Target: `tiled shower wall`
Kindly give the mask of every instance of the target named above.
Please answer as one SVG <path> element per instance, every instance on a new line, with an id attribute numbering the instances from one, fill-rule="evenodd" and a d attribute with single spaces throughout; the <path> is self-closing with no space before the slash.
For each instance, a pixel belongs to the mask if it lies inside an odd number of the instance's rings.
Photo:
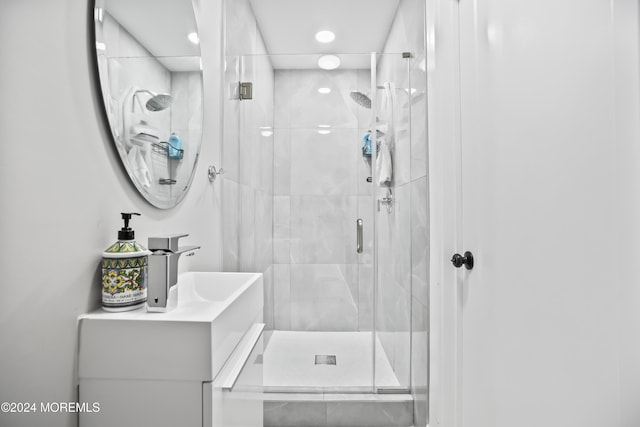
<path id="1" fill-rule="evenodd" d="M 361 140 L 370 120 L 370 111 L 358 106 L 349 96 L 350 91 L 368 92 L 370 88 L 370 74 L 368 70 L 277 70 L 275 74 L 274 223 L 274 296 L 275 329 L 283 330 L 336 331 L 372 330 L 371 227 L 371 184 L 365 181 L 371 173 L 361 154 Z M 356 254 L 356 222 L 357 218 L 365 218 L 365 252 Z M 329 88 L 332 92 L 325 94 L 319 93 L 318 88 Z"/>
<path id="2" fill-rule="evenodd" d="M 177 134 L 182 140 L 183 158 L 174 165 L 175 169 L 173 177 L 183 184 L 190 178 L 190 168 L 194 163 L 198 154 L 195 150 L 189 150 L 201 137 L 202 133 L 203 113 L 203 84 L 200 72 L 192 71 L 190 72 L 171 72 L 171 92 L 174 98 L 173 105 L 171 109 L 171 131 Z"/>
<path id="3" fill-rule="evenodd" d="M 265 293 L 264 316 L 268 328 L 273 329 L 273 280 L 272 219 L 273 205 L 273 109 L 274 73 L 249 2 L 245 0 L 225 1 L 224 127 L 223 146 L 223 263 L 223 271 L 247 271 L 263 273 Z M 253 100 L 238 100 L 238 81 L 253 82 Z"/>
<path id="4" fill-rule="evenodd" d="M 378 297 L 376 319 L 377 334 L 401 384 L 410 385 L 414 399 L 415 425 L 426 425 L 427 416 L 429 287 L 428 278 L 428 238 L 427 123 L 425 17 L 425 2 L 421 0 L 401 0 L 384 49 L 384 53 L 378 65 L 377 83 L 394 82 L 397 89 L 396 93 L 397 101 L 396 140 L 392 152 L 394 176 L 392 186 L 394 206 L 390 215 L 383 212 L 378 215 Z M 411 52 L 411 58 L 402 59 L 401 52 Z"/>

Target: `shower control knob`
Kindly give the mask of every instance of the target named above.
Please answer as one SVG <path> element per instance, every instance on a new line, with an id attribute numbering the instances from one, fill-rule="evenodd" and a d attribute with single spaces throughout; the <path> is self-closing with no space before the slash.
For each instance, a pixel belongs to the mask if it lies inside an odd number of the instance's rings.
<path id="1" fill-rule="evenodd" d="M 472 252 L 466 251 L 463 256 L 458 253 L 454 254 L 451 260 L 452 264 L 457 268 L 459 268 L 464 265 L 466 269 L 471 270 L 474 265 L 474 258 Z"/>

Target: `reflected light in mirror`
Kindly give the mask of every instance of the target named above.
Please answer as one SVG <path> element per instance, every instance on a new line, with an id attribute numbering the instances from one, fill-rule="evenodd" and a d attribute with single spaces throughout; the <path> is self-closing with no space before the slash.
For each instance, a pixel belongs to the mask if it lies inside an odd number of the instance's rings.
<path id="1" fill-rule="evenodd" d="M 321 69 L 328 70 L 332 70 L 338 68 L 340 65 L 341 61 L 339 57 L 335 55 L 322 55 L 318 60 L 318 65 Z"/>
<path id="2" fill-rule="evenodd" d="M 199 44 L 199 37 L 197 33 L 196 32 L 192 32 L 187 35 L 187 37 L 191 43 L 196 44 L 196 45 Z"/>

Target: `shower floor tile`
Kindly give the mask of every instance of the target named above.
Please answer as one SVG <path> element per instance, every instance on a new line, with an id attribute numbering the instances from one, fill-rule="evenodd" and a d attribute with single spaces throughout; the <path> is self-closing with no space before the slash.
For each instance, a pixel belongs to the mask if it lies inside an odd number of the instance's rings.
<path id="1" fill-rule="evenodd" d="M 305 331 L 274 331 L 264 352 L 263 362 L 265 391 L 278 392 L 337 392 L 341 391 L 358 392 L 371 392 L 373 373 L 371 336 L 371 332 L 327 332 Z M 379 342 L 376 342 L 376 387 L 401 387 Z M 316 355 L 335 355 L 336 365 L 315 364 Z"/>

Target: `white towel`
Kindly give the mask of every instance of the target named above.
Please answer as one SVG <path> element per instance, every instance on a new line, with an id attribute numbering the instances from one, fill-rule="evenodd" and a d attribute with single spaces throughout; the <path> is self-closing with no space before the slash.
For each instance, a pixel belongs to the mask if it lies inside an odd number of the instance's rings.
<path id="1" fill-rule="evenodd" d="M 155 138 L 155 142 L 159 141 L 160 137 L 160 132 L 157 128 L 150 126 L 143 121 L 139 121 L 141 123 L 135 124 L 131 127 L 130 134 L 138 136 L 141 135 L 145 135 L 151 138 Z"/>
<path id="2" fill-rule="evenodd" d="M 390 151 L 387 142 L 382 138 L 379 142 L 379 149 L 378 154 L 376 160 L 376 175 L 378 179 L 378 184 L 381 186 L 386 185 L 391 183 L 392 175 L 392 161 Z"/>
<path id="3" fill-rule="evenodd" d="M 133 104 L 133 98 L 135 93 L 139 88 L 135 86 L 132 86 L 123 94 L 121 102 L 120 114 L 122 118 L 121 125 L 121 138 L 120 142 L 123 148 L 129 153 L 131 149 L 132 145 L 130 138 L 130 131 L 133 120 L 132 110 Z"/>
<path id="4" fill-rule="evenodd" d="M 145 161 L 142 150 L 137 146 L 134 145 L 130 150 L 127 156 L 130 168 L 134 175 L 138 180 L 141 185 L 146 188 L 150 188 L 151 182 L 150 172 L 146 162 Z"/>
<path id="5" fill-rule="evenodd" d="M 378 185 L 382 186 L 390 184 L 392 179 L 392 162 L 391 151 L 393 148 L 395 138 L 394 125 L 394 109 L 397 103 L 395 85 L 392 83 L 388 82 L 383 84 L 384 90 L 382 96 L 382 100 L 379 113 L 380 117 L 380 122 L 376 129 L 383 130 L 384 136 L 378 138 L 378 143 L 379 150 L 376 159 L 376 173 L 378 180 Z"/>

